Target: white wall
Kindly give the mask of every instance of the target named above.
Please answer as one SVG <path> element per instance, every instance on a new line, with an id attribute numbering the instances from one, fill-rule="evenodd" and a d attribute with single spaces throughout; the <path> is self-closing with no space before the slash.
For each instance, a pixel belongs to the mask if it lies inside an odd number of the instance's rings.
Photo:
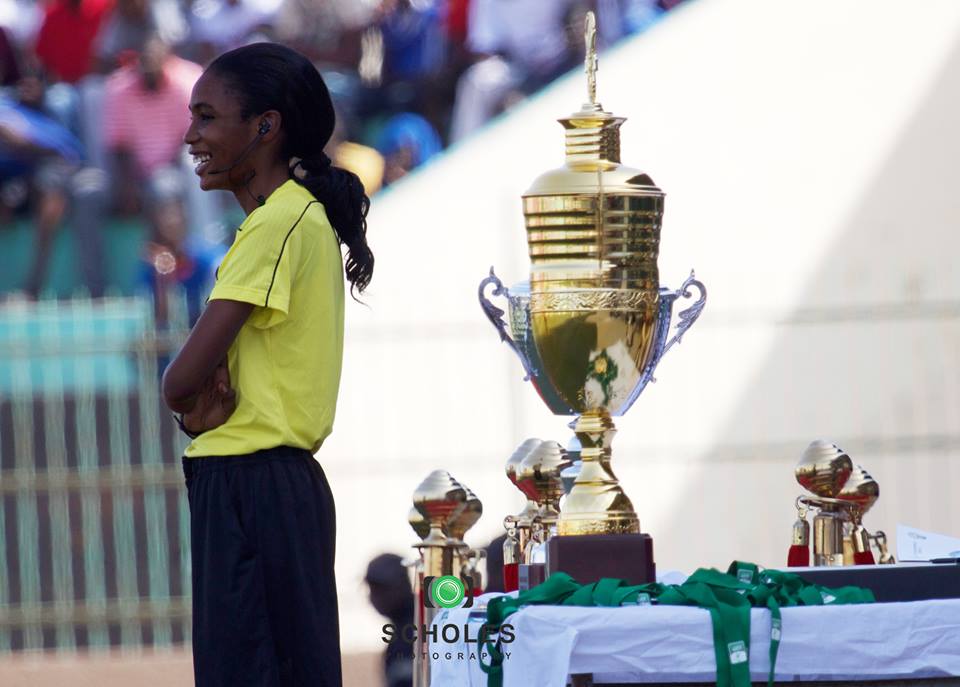
<path id="1" fill-rule="evenodd" d="M 659 263 L 663 284 L 676 287 L 693 266 L 709 290 L 708 308 L 627 416 L 619 419 L 613 465 L 654 542 L 659 568 L 688 570 L 741 558 L 772 566 L 783 564 L 795 515 L 793 465 L 809 440 L 833 438 L 880 481 L 881 497 L 865 524 L 892 532 L 897 521 L 960 535 L 960 508 L 948 491 L 960 476 L 954 455 L 960 445 L 960 271 L 952 269 L 960 224 L 960 148 L 955 123 L 960 120 L 960 3 L 944 0 L 907 4 L 891 0 L 819 1 L 698 0 L 672 13 L 650 32 L 601 57 L 597 92 L 606 109 L 625 117 L 622 159 L 649 172 L 668 195 Z M 345 369 L 335 432 L 320 453 L 338 501 L 341 629 L 345 649 L 378 647 L 380 621 L 367 604 L 361 580 L 366 561 L 383 550 L 402 552 L 415 538 L 405 522 L 413 490 L 431 469 L 444 466 L 482 498 L 486 513 L 468 540 L 479 544 L 500 533 L 502 517 L 522 504 L 501 468 L 516 445 L 529 435 L 567 441 L 566 419 L 549 415 L 476 304 L 476 287 L 492 263 L 507 284 L 524 278 L 528 267 L 519 196 L 539 173 L 562 162 L 562 129 L 554 120 L 579 108 L 584 90 L 582 74 L 574 74 L 376 200 L 368 222 L 378 269 L 364 307 L 349 308 Z"/>

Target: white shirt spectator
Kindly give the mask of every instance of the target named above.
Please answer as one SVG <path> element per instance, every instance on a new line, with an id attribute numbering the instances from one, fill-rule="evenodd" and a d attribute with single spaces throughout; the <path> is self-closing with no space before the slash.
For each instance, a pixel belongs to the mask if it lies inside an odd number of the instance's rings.
<path id="1" fill-rule="evenodd" d="M 469 9 L 467 46 L 473 53 L 488 54 L 501 54 L 511 63 L 528 72 L 537 73 L 549 72 L 563 60 L 566 49 L 564 22 L 571 0 L 473 0 Z"/>
<path id="2" fill-rule="evenodd" d="M 242 46 L 248 37 L 259 27 L 272 24 L 283 0 L 198 0 L 193 6 L 190 16 L 191 36 L 194 41 L 207 43 L 215 47 L 218 52 Z"/>
<path id="3" fill-rule="evenodd" d="M 43 7 L 34 0 L 0 0 L 0 26 L 8 30 L 8 37 L 16 44 L 20 46 L 32 44 L 38 32 L 43 19 Z"/>
<path id="4" fill-rule="evenodd" d="M 96 52 L 101 59 L 115 59 L 124 51 L 138 52 L 149 35 L 155 33 L 168 45 L 177 46 L 186 39 L 188 31 L 187 23 L 176 0 L 152 0 L 149 4 L 148 14 L 144 22 L 130 20 L 115 9 L 101 29 L 97 39 L 98 46 Z"/>

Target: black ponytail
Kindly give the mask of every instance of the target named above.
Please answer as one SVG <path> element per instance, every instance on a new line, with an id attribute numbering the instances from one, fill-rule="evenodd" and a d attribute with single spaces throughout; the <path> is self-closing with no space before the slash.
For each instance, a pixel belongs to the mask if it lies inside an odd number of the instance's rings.
<path id="1" fill-rule="evenodd" d="M 325 207 L 328 218 L 335 230 L 341 243 L 347 247 L 345 267 L 346 276 L 352 287 L 362 293 L 369 283 L 373 272 L 374 256 L 366 241 L 366 216 L 370 203 L 362 183 L 355 173 L 331 165 L 329 157 L 322 153 L 320 159 L 294 161 L 290 168 L 292 178 L 309 190 Z"/>
<path id="2" fill-rule="evenodd" d="M 255 43 L 221 54 L 207 68 L 224 78 L 241 102 L 241 116 L 245 119 L 272 109 L 279 112 L 284 136 L 281 154 L 288 163 L 291 177 L 310 191 L 323 205 L 340 242 L 347 247 L 345 273 L 352 290 L 363 293 L 372 278 L 375 259 L 366 239 L 366 217 L 370 202 L 360 179 L 350 171 L 333 166 L 324 149 L 334 130 L 335 112 L 327 87 L 319 73 L 306 57 L 288 47 L 271 43 Z"/>

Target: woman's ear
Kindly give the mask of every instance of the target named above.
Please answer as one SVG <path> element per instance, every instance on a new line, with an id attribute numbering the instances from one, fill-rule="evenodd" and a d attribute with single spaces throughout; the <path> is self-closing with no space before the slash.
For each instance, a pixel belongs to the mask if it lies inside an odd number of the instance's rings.
<path id="1" fill-rule="evenodd" d="M 277 136 L 280 130 L 282 118 L 279 112 L 275 110 L 269 110 L 260 115 L 257 133 L 266 141 L 271 140 Z"/>

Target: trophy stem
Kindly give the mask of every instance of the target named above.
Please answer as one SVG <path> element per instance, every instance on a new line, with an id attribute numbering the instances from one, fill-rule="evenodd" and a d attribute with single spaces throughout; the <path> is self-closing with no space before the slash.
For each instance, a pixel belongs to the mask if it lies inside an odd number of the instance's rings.
<path id="1" fill-rule="evenodd" d="M 639 520 L 629 499 L 624 492 L 610 466 L 611 452 L 610 444 L 617 431 L 608 411 L 600 409 L 586 412 L 577 419 L 573 430 L 581 444 L 582 467 L 562 507 L 558 524 L 558 535 L 623 534 L 640 534 Z"/>

